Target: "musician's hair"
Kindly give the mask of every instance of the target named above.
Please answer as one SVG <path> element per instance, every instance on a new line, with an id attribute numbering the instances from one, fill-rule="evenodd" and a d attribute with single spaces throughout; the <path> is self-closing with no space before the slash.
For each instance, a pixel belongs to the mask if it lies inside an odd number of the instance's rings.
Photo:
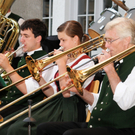
<path id="1" fill-rule="evenodd" d="M 122 37 L 120 38 L 131 37 L 131 42 L 129 43 L 135 44 L 135 21 L 131 19 L 123 17 L 119 17 L 114 19 L 108 23 L 107 24 L 105 28 L 105 31 L 113 29 L 115 29 L 117 33 L 117 36 Z"/>
<path id="2" fill-rule="evenodd" d="M 67 21 L 62 24 L 57 28 L 57 32 L 65 32 L 68 36 L 73 37 L 77 35 L 79 37 L 80 43 L 85 42 L 89 40 L 89 36 L 85 34 L 83 34 L 83 30 L 81 24 L 78 22 L 74 20 L 69 20 L 71 21 Z"/>
<path id="3" fill-rule="evenodd" d="M 20 28 L 22 31 L 30 29 L 34 35 L 35 39 L 37 36 L 41 36 L 42 37 L 41 44 L 41 46 L 43 42 L 46 38 L 47 34 L 47 28 L 43 21 L 42 21 L 39 19 L 31 19 L 27 20 L 22 24 Z"/>

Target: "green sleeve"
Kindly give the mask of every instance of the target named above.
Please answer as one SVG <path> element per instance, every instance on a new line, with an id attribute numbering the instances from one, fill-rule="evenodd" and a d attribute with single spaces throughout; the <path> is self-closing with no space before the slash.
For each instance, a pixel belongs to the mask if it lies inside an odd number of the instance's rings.
<path id="1" fill-rule="evenodd" d="M 0 82 L 3 87 L 7 86 L 2 77 L 0 75 Z"/>

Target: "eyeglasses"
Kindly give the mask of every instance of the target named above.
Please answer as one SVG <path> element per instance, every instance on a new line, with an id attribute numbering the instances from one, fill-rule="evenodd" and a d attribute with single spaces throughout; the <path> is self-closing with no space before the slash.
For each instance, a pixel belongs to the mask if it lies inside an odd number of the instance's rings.
<path id="1" fill-rule="evenodd" d="M 115 40 L 112 39 L 104 38 L 105 43 L 106 42 L 108 42 L 108 44 L 110 44 L 115 41 L 121 38 L 113 39 Z"/>

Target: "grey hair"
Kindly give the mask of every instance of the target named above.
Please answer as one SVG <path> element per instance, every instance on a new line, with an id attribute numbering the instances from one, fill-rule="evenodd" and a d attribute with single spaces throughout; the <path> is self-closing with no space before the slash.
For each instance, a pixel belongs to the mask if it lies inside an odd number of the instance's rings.
<path id="1" fill-rule="evenodd" d="M 123 17 L 119 17 L 117 18 L 116 18 L 108 23 L 107 24 L 105 27 L 105 31 L 112 29 L 115 29 L 117 33 L 118 36 L 122 38 L 129 37 L 131 37 L 131 39 L 130 43 L 135 44 L 135 21 L 131 19 Z"/>

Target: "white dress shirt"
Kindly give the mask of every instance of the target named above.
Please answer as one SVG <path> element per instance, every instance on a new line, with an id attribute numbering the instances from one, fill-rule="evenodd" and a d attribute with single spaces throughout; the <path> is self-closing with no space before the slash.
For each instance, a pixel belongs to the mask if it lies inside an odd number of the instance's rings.
<path id="1" fill-rule="evenodd" d="M 131 72 L 128 76 L 124 82 L 117 83 L 119 84 L 117 85 L 113 96 L 113 100 L 117 103 L 122 110 L 126 110 L 129 109 L 135 105 L 135 67 L 134 67 Z M 89 109 L 91 113 L 93 109 L 96 106 L 99 96 L 100 93 L 96 94 L 92 94 L 94 95 L 94 101 L 91 107 L 89 104 Z M 119 63 L 123 63 L 123 59 L 119 61 L 121 62 Z M 101 90 L 102 85 L 101 83 L 100 90 Z"/>
<path id="2" fill-rule="evenodd" d="M 129 109 L 135 105 L 135 67 L 134 67 L 131 72 L 128 76 L 126 80 L 124 82 L 120 82 L 117 86 L 115 90 L 114 97 L 113 95 L 113 100 L 117 102 L 117 103 L 120 107 L 121 109 L 125 110 Z"/>

